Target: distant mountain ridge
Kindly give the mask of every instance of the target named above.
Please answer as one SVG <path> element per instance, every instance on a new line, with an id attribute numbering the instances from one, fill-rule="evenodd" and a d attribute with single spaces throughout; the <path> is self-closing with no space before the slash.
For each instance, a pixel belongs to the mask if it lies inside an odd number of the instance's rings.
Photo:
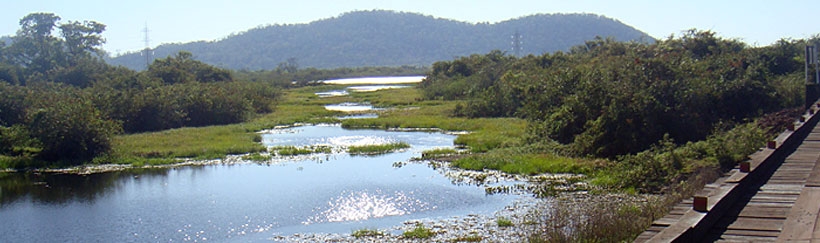
<path id="1" fill-rule="evenodd" d="M 579 45 L 598 36 L 614 38 L 619 41 L 655 41 L 645 33 L 613 19 L 593 14 L 537 14 L 495 23 L 469 23 L 412 13 L 379 10 L 351 12 L 335 17 L 304 24 L 273 25 L 256 28 L 215 41 L 203 41 L 180 44 L 163 44 L 153 50 L 155 58 L 163 58 L 183 50 L 193 53 L 194 58 L 203 62 L 230 69 L 265 70 L 275 69 L 279 63 L 285 62 L 289 58 L 295 58 L 300 67 L 333 68 L 340 67 L 381 66 L 399 66 L 403 65 L 426 66 L 438 61 L 479 53 L 486 53 L 493 50 L 502 50 L 512 54 L 512 37 L 516 32 L 521 34 L 520 55 L 567 51 L 571 46 Z M 146 59 L 138 52 L 110 58 L 108 62 L 115 65 L 122 65 L 136 70 L 144 69 Z"/>

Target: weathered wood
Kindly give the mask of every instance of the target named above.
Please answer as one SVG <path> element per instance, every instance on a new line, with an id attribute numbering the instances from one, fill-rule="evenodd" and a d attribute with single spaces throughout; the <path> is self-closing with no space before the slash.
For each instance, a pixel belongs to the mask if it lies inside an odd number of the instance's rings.
<path id="1" fill-rule="evenodd" d="M 820 210 L 820 165 L 818 161 L 820 154 L 820 117 L 815 113 L 806 116 L 805 123 L 796 123 L 794 131 L 786 131 L 775 137 L 773 148 L 762 148 L 748 158 L 749 172 L 740 172 L 737 166 L 695 195 L 708 197 L 708 212 L 704 214 L 695 212 L 690 208 L 672 208 L 674 213 L 656 221 L 652 230 L 648 230 L 635 241 L 666 242 L 691 242 L 710 241 L 733 242 L 774 242 L 782 232 L 800 231 L 800 240 L 820 242 L 820 224 L 816 224 Z M 691 205 L 692 199 L 687 199 L 676 207 Z M 793 222 L 802 223 L 802 228 L 791 229 Z M 815 214 L 804 213 L 809 210 Z M 816 192 L 805 188 L 814 188 Z"/>
<path id="2" fill-rule="evenodd" d="M 779 241 L 810 240 L 812 239 L 815 226 L 817 222 L 818 213 L 820 213 L 820 188 L 816 187 L 805 187 L 790 212 L 784 224 L 784 229 L 782 233 L 778 238 Z"/>

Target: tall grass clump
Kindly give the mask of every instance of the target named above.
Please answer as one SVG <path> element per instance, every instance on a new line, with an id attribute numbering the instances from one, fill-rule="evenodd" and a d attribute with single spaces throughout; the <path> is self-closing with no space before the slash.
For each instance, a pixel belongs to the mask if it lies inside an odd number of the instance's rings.
<path id="1" fill-rule="evenodd" d="M 587 198 L 579 200 L 556 200 L 546 212 L 534 210 L 526 216 L 528 224 L 523 225 L 529 234 L 529 242 L 619 242 L 630 241 L 643 231 L 652 223 L 654 219 L 665 214 L 664 204 L 657 202 L 652 198 L 641 200 L 628 197 L 619 197 L 614 195 L 610 198 Z"/>
<path id="2" fill-rule="evenodd" d="M 386 234 L 384 232 L 374 229 L 360 229 L 352 232 L 351 235 L 352 236 L 356 238 L 369 237 L 385 236 L 384 235 Z"/>
<path id="3" fill-rule="evenodd" d="M 405 142 L 394 142 L 394 143 L 371 145 L 351 146 L 347 150 L 350 154 L 361 155 L 372 155 L 383 154 L 393 152 L 398 150 L 410 148 L 409 144 Z"/>
<path id="4" fill-rule="evenodd" d="M 502 149 L 486 153 L 469 155 L 452 161 L 451 165 L 455 167 L 471 170 L 486 170 L 484 169 L 498 170 L 509 173 L 531 175 L 545 173 L 565 173 L 584 174 L 590 172 L 597 166 L 590 161 L 565 157 L 549 154 L 523 153 L 507 149 Z"/>
<path id="5" fill-rule="evenodd" d="M 427 239 L 433 237 L 436 233 L 432 231 L 433 230 L 426 227 L 422 224 L 418 222 L 414 228 L 408 231 L 403 232 L 402 236 L 406 238 L 419 239 Z"/>
<path id="6" fill-rule="evenodd" d="M 327 146 L 305 146 L 301 147 L 291 146 L 276 146 L 269 149 L 279 155 L 284 156 L 288 156 L 301 155 L 319 153 L 331 153 L 332 151 L 331 147 Z"/>

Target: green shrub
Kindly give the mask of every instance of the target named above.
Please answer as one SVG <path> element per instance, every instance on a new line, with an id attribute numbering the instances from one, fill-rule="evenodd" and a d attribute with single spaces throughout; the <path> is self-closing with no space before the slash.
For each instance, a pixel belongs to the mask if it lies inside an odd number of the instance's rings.
<path id="1" fill-rule="evenodd" d="M 415 227 L 411 230 L 403 232 L 403 234 L 402 234 L 405 238 L 424 239 L 430 238 L 436 234 L 431 230 L 432 229 L 427 228 L 422 224 L 421 223 L 417 223 Z"/>

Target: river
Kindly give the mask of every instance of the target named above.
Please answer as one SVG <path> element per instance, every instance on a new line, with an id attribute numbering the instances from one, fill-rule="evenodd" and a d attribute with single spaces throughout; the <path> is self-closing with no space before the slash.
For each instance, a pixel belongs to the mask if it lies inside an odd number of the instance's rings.
<path id="1" fill-rule="evenodd" d="M 275 158 L 265 163 L 246 162 L 228 165 L 213 165 L 103 173 L 89 175 L 17 173 L 0 174 L 0 239 L 5 242 L 94 242 L 265 241 L 275 236 L 299 233 L 346 233 L 365 228 L 384 228 L 414 219 L 444 218 L 472 214 L 491 214 L 513 201 L 517 196 L 499 194 L 486 196 L 483 186 L 460 184 L 423 162 L 408 162 L 411 158 L 420 156 L 422 151 L 433 148 L 452 147 L 455 136 L 437 132 L 408 132 L 373 130 L 346 130 L 335 124 L 274 129 L 263 134 L 263 143 L 268 146 L 291 145 L 300 146 L 321 145 L 334 147 L 334 153 Z M 342 151 L 346 146 L 395 142 L 410 143 L 410 149 L 376 156 L 354 156 Z"/>

